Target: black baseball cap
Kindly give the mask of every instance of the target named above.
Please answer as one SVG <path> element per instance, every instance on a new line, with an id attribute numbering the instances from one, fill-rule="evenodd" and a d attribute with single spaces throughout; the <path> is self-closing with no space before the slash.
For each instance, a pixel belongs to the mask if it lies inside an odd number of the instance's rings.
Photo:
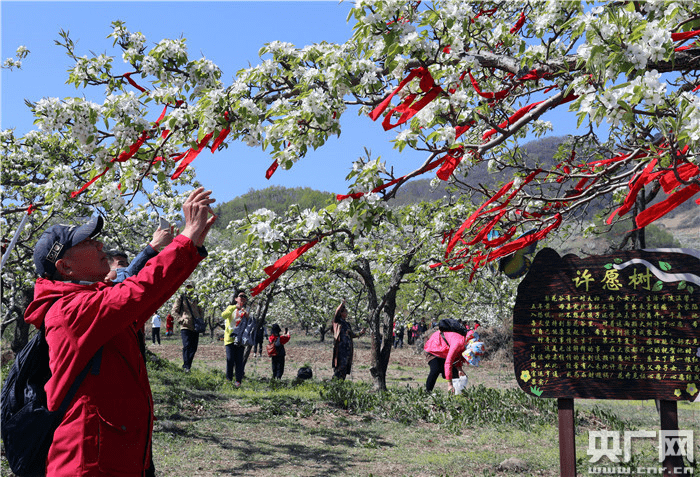
<path id="1" fill-rule="evenodd" d="M 47 274 L 52 277 L 56 271 L 55 263 L 63 256 L 68 249 L 88 238 L 98 235 L 103 226 L 104 222 L 102 216 L 92 217 L 87 223 L 79 226 L 71 226 L 60 224 L 49 227 L 41 236 L 35 245 L 33 257 L 37 274 L 41 277 Z"/>

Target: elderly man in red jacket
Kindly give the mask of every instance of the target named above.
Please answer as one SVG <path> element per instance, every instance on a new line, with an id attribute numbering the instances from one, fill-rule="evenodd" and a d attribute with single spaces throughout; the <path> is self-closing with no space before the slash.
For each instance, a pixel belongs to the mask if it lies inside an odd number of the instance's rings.
<path id="1" fill-rule="evenodd" d="M 45 326 L 52 376 L 45 387 L 49 410 L 56 410 L 78 375 L 99 349 L 103 348 L 99 375 L 88 374 L 75 395 L 55 433 L 46 464 L 46 476 L 89 476 L 106 475 L 135 476 L 154 475 L 151 448 L 153 420 L 153 401 L 144 361 L 140 353 L 137 332 L 152 315 L 176 292 L 206 255 L 203 243 L 216 218 L 211 209 L 211 192 L 200 187 L 192 192 L 183 205 L 185 229 L 137 274 L 114 286 L 103 282 L 110 269 L 107 255 L 102 249 L 102 243 L 94 239 L 103 226 L 102 217 L 96 217 L 80 227 L 56 225 L 46 230 L 35 246 L 34 259 L 39 277 L 36 282 L 34 299 L 25 313 L 25 320 L 37 327 Z"/>

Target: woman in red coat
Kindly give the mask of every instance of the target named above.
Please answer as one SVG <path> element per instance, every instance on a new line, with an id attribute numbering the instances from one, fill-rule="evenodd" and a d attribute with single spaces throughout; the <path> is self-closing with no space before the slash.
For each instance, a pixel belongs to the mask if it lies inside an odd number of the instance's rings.
<path id="1" fill-rule="evenodd" d="M 462 354 L 465 350 L 465 341 L 466 337 L 458 333 L 447 331 L 443 332 L 438 330 L 427 340 L 424 349 L 427 357 L 430 370 L 426 383 L 426 390 L 430 392 L 434 387 L 438 377 L 440 375 L 448 381 L 448 392 L 454 393 L 454 389 L 452 381 L 456 374 L 463 375 L 462 366 L 466 362 Z"/>

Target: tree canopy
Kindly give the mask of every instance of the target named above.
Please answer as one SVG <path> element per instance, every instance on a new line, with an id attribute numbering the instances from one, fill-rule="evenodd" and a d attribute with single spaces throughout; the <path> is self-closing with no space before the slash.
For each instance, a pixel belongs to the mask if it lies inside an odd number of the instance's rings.
<path id="1" fill-rule="evenodd" d="M 341 132 L 343 117 L 348 113 L 369 115 L 380 128 L 397 131 L 393 140 L 397 154 L 388 161 L 365 156 L 350 166 L 351 189 L 326 210 L 297 212 L 293 239 L 272 228 L 274 217 L 248 230 L 261 241 L 275 244 L 272 257 L 259 257 L 254 261 L 263 268 L 282 256 L 285 265 L 314 246 L 335 254 L 335 244 L 367 236 L 388 218 L 383 204 L 412 178 L 422 176 L 450 183 L 457 192 L 482 196 L 479 207 L 469 208 L 457 199 L 442 203 L 445 220 L 432 222 L 429 240 L 440 247 L 430 259 L 431 267 L 474 270 L 545 237 L 600 198 L 610 204 L 609 221 L 634 213 L 636 227 L 643 227 L 700 192 L 698 149 L 700 137 L 700 45 L 700 2 L 568 2 L 548 1 L 498 2 L 359 0 L 349 14 L 355 31 L 345 44 L 320 43 L 299 48 L 277 41 L 260 48 L 261 64 L 239 71 L 228 85 L 221 70 L 207 58 L 191 59 L 184 39 L 163 39 L 152 45 L 122 22 L 113 22 L 113 54 L 80 52 L 66 31 L 57 40 L 75 62 L 67 80 L 78 88 L 98 88 L 105 92 L 102 104 L 81 97 L 41 99 L 30 103 L 38 129 L 18 138 L 12 130 L 1 131 L 3 165 L 2 218 L 7 239 L 30 209 L 32 218 L 8 267 L 3 268 L 3 283 L 22 288 L 31 285 L 31 249 L 38 233 L 52 221 L 98 213 L 109 215 L 116 228 L 151 221 L 161 214 L 176 222 L 179 186 L 196 182 L 190 165 L 203 150 L 217 151 L 235 140 L 268 151 L 272 162 L 267 174 L 280 173 Z M 520 142 L 557 130 L 543 118 L 551 111 L 576 116 L 580 131 L 561 145 L 555 163 L 546 164 L 525 159 Z M 503 185 L 472 182 L 470 172 L 481 163 L 510 177 Z M 400 152 L 407 147 L 425 153 L 425 162 L 415 170 L 402 170 Z M 288 268 L 274 265 L 269 284 Z M 654 206 L 645 207 L 650 196 L 666 196 Z M 397 264 L 407 249 L 397 248 Z"/>

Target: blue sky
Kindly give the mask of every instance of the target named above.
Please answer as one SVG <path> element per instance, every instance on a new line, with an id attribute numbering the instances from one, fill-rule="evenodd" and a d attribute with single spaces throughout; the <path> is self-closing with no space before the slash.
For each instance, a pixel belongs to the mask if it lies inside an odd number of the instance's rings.
<path id="1" fill-rule="evenodd" d="M 102 87 L 79 91 L 65 83 L 71 62 L 62 48 L 55 45 L 61 29 L 69 31 L 79 56 L 105 52 L 113 56 L 119 54 L 112 46 L 110 22 L 122 19 L 130 31 L 142 31 L 150 45 L 164 38 L 186 37 L 190 58 L 207 57 L 222 69 L 224 82 L 228 85 L 238 69 L 259 63 L 258 51 L 265 43 L 276 40 L 289 42 L 299 47 L 323 41 L 342 43 L 352 36 L 352 26 L 345 21 L 353 2 L 321 1 L 252 2 L 236 1 L 200 2 L 170 1 L 143 2 L 83 1 L 71 2 L 53 1 L 43 2 L 3 0 L 0 4 L 0 38 L 2 61 L 13 56 L 18 46 L 25 45 L 31 52 L 20 70 L 2 70 L 0 128 L 15 128 L 18 135 L 33 129 L 32 117 L 24 103 L 25 98 L 34 101 L 47 97 L 85 96 L 102 104 Z M 425 154 L 406 150 L 400 154 L 392 149 L 391 139 L 396 131 L 383 132 L 380 123 L 350 112 L 343 116 L 341 137 L 331 139 L 326 146 L 310 154 L 288 171 L 279 169 L 268 182 L 264 175 L 272 160 L 265 152 L 232 142 L 228 149 L 214 154 L 203 152 L 193 163 L 200 181 L 213 190 L 219 202 L 228 201 L 252 189 L 261 189 L 274 184 L 290 187 L 305 186 L 340 194 L 347 190 L 346 176 L 354 159 L 364 155 L 364 147 L 368 147 L 375 157 L 380 154 L 399 175 L 409 172 L 425 159 Z M 117 59 L 114 64 L 117 73 L 127 72 L 128 65 Z"/>

